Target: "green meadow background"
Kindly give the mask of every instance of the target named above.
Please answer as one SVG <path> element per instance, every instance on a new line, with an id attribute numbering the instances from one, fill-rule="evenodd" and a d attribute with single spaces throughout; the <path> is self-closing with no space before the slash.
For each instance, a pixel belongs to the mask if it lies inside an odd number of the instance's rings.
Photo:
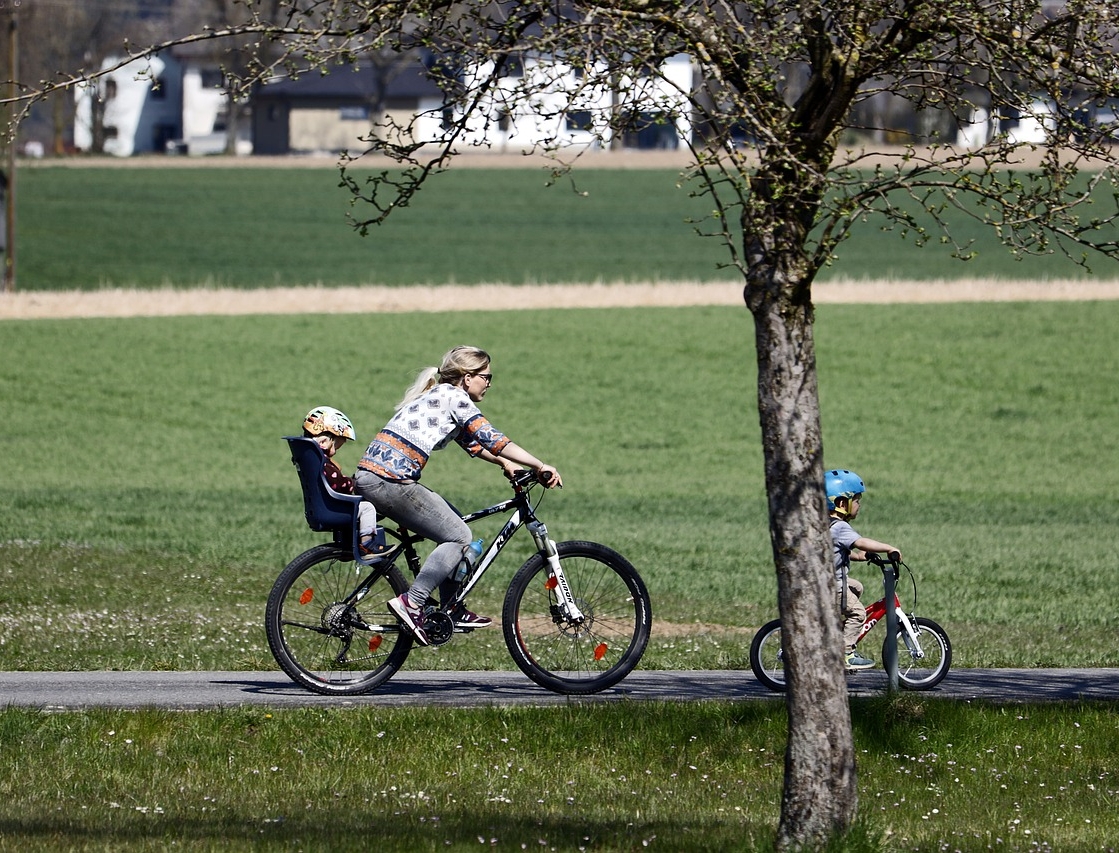
<path id="1" fill-rule="evenodd" d="M 303 524 L 297 480 L 281 436 L 299 431 L 303 413 L 324 402 L 346 410 L 366 440 L 385 422 L 414 372 L 458 342 L 474 342 L 492 352 L 495 378 L 484 408 L 498 427 L 564 472 L 566 487 L 547 495 L 540 510 L 556 537 L 601 540 L 629 556 L 649 583 L 656 625 L 644 666 L 673 668 L 746 667 L 749 637 L 776 609 L 765 508 L 750 318 L 744 308 L 698 307 L 384 315 L 329 315 L 20 321 L 0 325 L 0 394 L 4 400 L 3 457 L 0 651 L 8 668 L 271 668 L 261 628 L 262 602 L 282 565 L 322 538 Z M 1119 648 L 1110 584 L 1119 540 L 1115 377 L 1119 306 L 1114 303 L 1012 303 L 999 305 L 823 306 L 817 328 L 826 465 L 856 469 L 870 488 L 858 528 L 899 545 L 920 580 L 918 611 L 942 623 L 954 639 L 957 666 L 1116 665 Z M 435 457 L 424 480 L 464 510 L 501 499 L 506 489 L 498 470 L 452 449 Z M 497 633 L 414 654 L 408 667 L 509 667 Z M 496 613 L 505 582 L 527 551 L 506 553 L 473 604 Z M 343 466 L 355 466 L 361 447 L 351 443 L 341 454 Z"/>
<path id="2" fill-rule="evenodd" d="M 743 307 L 695 307 L 403 314 L 37 320 L 0 322 L 0 397 L 3 401 L 0 585 L 0 651 L 9 669 L 162 668 L 271 668 L 260 619 L 271 581 L 286 562 L 321 539 L 303 524 L 297 481 L 281 436 L 299 431 L 302 414 L 319 403 L 344 409 L 365 441 L 384 423 L 415 372 L 458 343 L 471 342 L 493 353 L 495 380 L 484 407 L 498 427 L 564 472 L 566 489 L 547 495 L 541 510 L 556 537 L 600 540 L 630 556 L 650 585 L 656 626 L 644 666 L 746 668 L 749 638 L 776 611 L 756 409 L 752 319 Z M 858 528 L 899 545 L 919 579 L 917 610 L 950 630 L 958 666 L 1090 666 L 1119 664 L 1119 637 L 1109 587 L 1119 536 L 1116 433 L 1118 304 L 1077 302 L 820 307 L 816 328 L 826 465 L 858 470 L 870 487 Z M 684 221 L 688 198 L 667 171 L 587 171 L 588 198 L 551 186 L 534 170 L 464 170 L 439 176 L 411 209 L 364 239 L 345 229 L 343 195 L 326 169 L 28 169 L 21 180 L 20 282 L 47 280 L 53 287 L 206 282 L 238 286 L 303 283 L 314 269 L 330 284 L 361 282 L 361 253 L 380 282 L 591 279 L 591 273 L 642 280 L 719 274 L 711 249 Z M 437 455 L 424 480 L 464 510 L 505 496 L 498 470 L 453 450 Z M 498 635 L 414 654 L 409 667 L 486 668 L 511 666 Z M 508 550 L 473 604 L 496 613 L 506 582 L 527 552 Z M 873 268 L 885 274 L 905 257 L 905 242 L 880 235 L 870 241 L 896 249 Z M 898 275 L 926 275 L 945 254 L 929 247 Z M 999 250 L 1000 272 L 1045 275 L 1042 263 L 1020 266 Z M 360 441 L 341 451 L 343 467 L 356 465 Z"/>
<path id="3" fill-rule="evenodd" d="M 326 168 L 227 167 L 65 168 L 47 165 L 20 170 L 18 278 L 20 290 L 85 290 L 106 287 L 254 287 L 295 285 L 426 284 L 737 280 L 721 241 L 694 233 L 713 207 L 673 170 L 586 169 L 552 186 L 545 169 L 452 169 L 431 179 L 414 201 L 362 238 L 346 218 L 369 215 L 339 184 L 338 171 Z M 839 259 L 820 277 L 935 279 L 1080 277 L 1085 272 L 1059 255 L 1013 261 L 988 227 L 951 204 L 944 213 L 958 242 L 976 251 L 975 259 L 964 264 L 935 242 L 923 250 L 895 233 L 881 232 L 882 221 L 872 216 L 842 244 Z M 1114 276 L 1100 261 L 1098 273 Z"/>
<path id="4" fill-rule="evenodd" d="M 744 308 L 698 308 L 0 321 L 0 668 L 11 670 L 150 669 L 274 669 L 261 626 L 265 597 L 282 565 L 324 537 L 306 529 L 296 476 L 282 439 L 316 403 L 342 407 L 365 440 L 383 424 L 414 372 L 460 342 L 482 345 L 493 353 L 494 382 L 483 408 L 498 426 L 564 472 L 565 489 L 547 494 L 539 510 L 556 537 L 597 539 L 626 553 L 648 581 L 655 622 L 644 668 L 743 668 L 752 632 L 777 611 L 762 478 L 751 317 Z M 786 717 L 779 698 L 761 702 L 613 703 L 545 709 L 238 708 L 192 713 L 98 709 L 71 714 L 0 708 L 0 849 L 42 850 L 471 850 L 475 849 L 769 851 L 780 808 Z M 819 307 L 816 326 L 826 464 L 857 469 L 870 488 L 857 528 L 899 545 L 920 581 L 916 611 L 939 621 L 954 640 L 955 666 L 1119 666 L 1113 584 L 1119 534 L 1116 433 L 1119 302 L 965 304 Z M 20 174 L 20 289 L 506 281 L 721 280 L 719 249 L 689 233 L 687 196 L 668 173 L 590 173 L 587 198 L 544 185 L 536 171 L 446 174 L 387 227 L 361 239 L 345 228 L 346 200 L 326 170 L 35 168 Z M 1119 730 L 1114 702 L 998 706 L 937 700 L 935 693 L 851 700 L 859 780 L 859 823 L 834 851 L 1110 850 L 1119 834 L 1114 762 Z M 868 228 L 847 243 L 834 272 L 861 278 L 1068 277 L 1068 264 L 1014 262 L 988 242 L 967 266 Z M 435 457 L 423 479 L 465 510 L 504 497 L 500 472 L 451 448 Z M 412 653 L 408 670 L 512 668 L 496 630 Z M 528 552 L 514 544 L 478 591 L 474 609 L 497 614 L 505 584 Z M 343 466 L 357 463 L 357 444 L 342 449 Z"/>

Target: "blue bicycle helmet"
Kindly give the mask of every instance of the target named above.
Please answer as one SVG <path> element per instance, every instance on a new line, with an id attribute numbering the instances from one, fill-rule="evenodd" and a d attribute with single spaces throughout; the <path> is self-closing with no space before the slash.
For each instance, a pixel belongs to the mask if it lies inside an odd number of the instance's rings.
<path id="1" fill-rule="evenodd" d="M 835 510 L 835 499 L 841 497 L 851 499 L 865 492 L 865 486 L 861 478 L 852 471 L 845 469 L 834 469 L 827 472 L 825 478 L 825 485 L 829 512 Z"/>

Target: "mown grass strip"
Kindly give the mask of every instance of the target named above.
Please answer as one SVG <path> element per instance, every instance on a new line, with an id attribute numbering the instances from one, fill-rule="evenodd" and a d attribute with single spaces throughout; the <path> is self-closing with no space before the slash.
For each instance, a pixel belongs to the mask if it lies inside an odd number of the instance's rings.
<path id="1" fill-rule="evenodd" d="M 198 713 L 91 711 L 80 714 L 49 714 L 11 709 L 1 712 L 0 834 L 6 846 L 29 850 L 80 849 L 149 850 L 169 846 L 191 850 L 368 849 L 371 843 L 388 850 L 475 849 L 769 851 L 780 804 L 785 728 L 783 703 L 616 704 L 544 709 L 235 709 Z M 861 823 L 843 850 L 1105 850 L 1119 833 L 1113 759 L 1119 740 L 1115 704 L 996 707 L 906 698 L 853 701 Z"/>

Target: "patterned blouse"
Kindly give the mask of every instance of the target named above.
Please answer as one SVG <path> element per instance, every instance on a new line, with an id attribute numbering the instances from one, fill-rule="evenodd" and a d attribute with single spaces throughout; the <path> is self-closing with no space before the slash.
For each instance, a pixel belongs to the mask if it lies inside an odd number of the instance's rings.
<path id="1" fill-rule="evenodd" d="M 496 454 L 511 441 L 488 421 L 463 389 L 447 384 L 439 384 L 398 411 L 389 422 L 373 439 L 359 464 L 360 468 L 368 470 L 389 481 L 417 481 L 431 454 L 454 440 L 474 457 L 484 449 Z"/>

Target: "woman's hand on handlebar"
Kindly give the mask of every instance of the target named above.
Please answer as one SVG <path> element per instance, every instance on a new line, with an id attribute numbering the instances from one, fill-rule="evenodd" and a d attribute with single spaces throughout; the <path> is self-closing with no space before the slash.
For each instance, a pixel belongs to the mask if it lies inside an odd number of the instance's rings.
<path id="1" fill-rule="evenodd" d="M 562 488 L 562 479 L 558 471 L 552 466 L 544 464 L 536 472 L 537 479 L 547 488 Z"/>
<path id="2" fill-rule="evenodd" d="M 557 472 L 552 476 L 547 472 L 515 467 L 505 472 L 511 483 L 522 488 L 527 488 L 537 484 L 543 485 L 547 488 L 562 487 L 562 481 Z"/>
<path id="3" fill-rule="evenodd" d="M 532 469 L 538 481 L 548 488 L 562 487 L 562 478 L 554 467 L 545 463 L 513 442 L 509 442 L 497 455 L 484 449 L 479 455 L 484 459 L 501 465 L 506 475 L 510 480 L 514 479 L 518 470 L 518 465 L 524 465 Z"/>
<path id="4" fill-rule="evenodd" d="M 505 477 L 511 481 L 514 481 L 517 475 L 524 469 L 515 462 L 498 457 L 497 460 L 503 470 Z"/>

